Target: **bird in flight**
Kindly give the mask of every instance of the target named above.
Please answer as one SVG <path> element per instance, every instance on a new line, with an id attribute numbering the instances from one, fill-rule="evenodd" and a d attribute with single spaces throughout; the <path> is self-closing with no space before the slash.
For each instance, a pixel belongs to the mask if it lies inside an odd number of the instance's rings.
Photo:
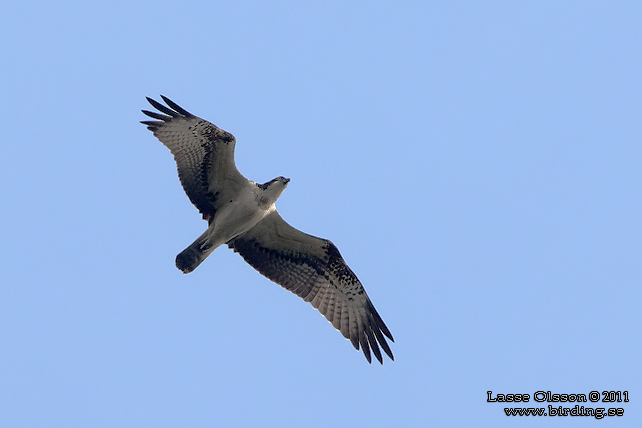
<path id="1" fill-rule="evenodd" d="M 224 244 L 242 256 L 244 260 L 264 276 L 311 303 L 357 350 L 361 348 L 367 360 L 371 362 L 371 350 L 379 362 L 383 364 L 381 349 L 394 361 L 393 354 L 385 338 L 394 341 L 393 337 L 372 303 L 360 281 L 345 262 L 336 246 L 331 241 L 304 233 L 289 225 L 277 212 L 275 203 L 291 179 L 280 176 L 261 185 L 247 179 L 238 171 L 234 161 L 235 137 L 206 120 L 193 115 L 166 97 L 161 95 L 166 105 L 148 97 L 148 102 L 161 113 L 145 110 L 141 112 L 155 120 L 140 121 L 171 151 L 177 164 L 179 179 L 186 194 L 208 223 L 208 229 L 176 257 L 176 266 L 184 273 L 192 272 L 218 247 Z"/>

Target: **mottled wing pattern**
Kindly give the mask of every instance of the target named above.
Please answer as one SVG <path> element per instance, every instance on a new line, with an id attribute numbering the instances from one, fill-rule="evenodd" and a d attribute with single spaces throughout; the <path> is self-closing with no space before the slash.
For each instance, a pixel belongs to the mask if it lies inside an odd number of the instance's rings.
<path id="1" fill-rule="evenodd" d="M 320 311 L 344 337 L 348 338 L 356 349 L 361 348 L 367 360 L 371 362 L 370 348 L 378 361 L 383 364 L 379 345 L 390 358 L 395 360 L 384 335 L 394 342 L 393 337 L 373 305 L 357 277 L 345 263 L 337 248 L 332 242 L 306 234 L 294 228 L 282 219 L 278 212 L 273 211 L 253 228 L 228 243 L 229 247 L 240 254 L 245 260 L 263 275 L 297 295 Z"/>
<path id="2" fill-rule="evenodd" d="M 204 219 L 211 219 L 219 205 L 227 199 L 227 195 L 236 193 L 246 181 L 236 168 L 234 158 L 235 139 L 233 135 L 220 129 L 210 122 L 193 115 L 166 97 L 161 96 L 167 106 L 147 97 L 148 102 L 163 114 L 145 110 L 141 111 L 146 115 L 157 120 L 151 121 L 140 121 L 171 151 L 177 164 L 178 174 L 183 188 L 191 201 L 201 213 Z"/>

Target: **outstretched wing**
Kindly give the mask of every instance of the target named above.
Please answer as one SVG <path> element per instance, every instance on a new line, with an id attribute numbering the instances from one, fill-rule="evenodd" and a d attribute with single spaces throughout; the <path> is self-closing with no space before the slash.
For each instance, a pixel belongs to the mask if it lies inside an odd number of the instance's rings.
<path id="1" fill-rule="evenodd" d="M 142 109 L 143 114 L 158 120 L 152 121 L 140 121 L 171 151 L 177 164 L 179 178 L 183 188 L 191 201 L 201 213 L 204 219 L 211 219 L 219 206 L 240 190 L 247 181 L 236 168 L 234 160 L 235 139 L 233 135 L 217 127 L 210 122 L 193 115 L 166 97 L 160 95 L 167 105 L 166 106 L 148 97 L 149 103 L 163 114 Z"/>
<path id="2" fill-rule="evenodd" d="M 393 355 L 384 335 L 394 342 L 393 337 L 373 305 L 357 277 L 345 263 L 337 248 L 332 242 L 306 234 L 290 226 L 277 212 L 273 211 L 250 230 L 229 242 L 228 246 L 241 255 L 246 261 L 263 275 L 297 295 L 320 311 L 332 325 L 351 341 L 357 351 L 360 346 L 367 360 L 371 362 L 370 348 L 379 362 L 383 364 L 382 356 L 378 346 L 394 361 Z"/>

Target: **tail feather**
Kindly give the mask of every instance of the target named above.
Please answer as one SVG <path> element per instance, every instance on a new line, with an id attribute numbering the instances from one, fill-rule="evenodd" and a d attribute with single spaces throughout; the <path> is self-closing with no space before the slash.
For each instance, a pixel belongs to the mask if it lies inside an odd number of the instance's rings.
<path id="1" fill-rule="evenodd" d="M 208 243 L 208 234 L 207 232 L 202 235 L 187 248 L 177 255 L 176 260 L 176 267 L 184 273 L 186 274 L 191 272 L 197 268 L 209 255 L 216 247 Z"/>

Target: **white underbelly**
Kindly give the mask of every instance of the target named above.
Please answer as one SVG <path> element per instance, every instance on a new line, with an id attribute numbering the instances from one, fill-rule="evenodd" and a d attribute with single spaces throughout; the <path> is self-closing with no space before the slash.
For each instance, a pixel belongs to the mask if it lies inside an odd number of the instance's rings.
<path id="1" fill-rule="evenodd" d="M 268 207 L 260 206 L 253 197 L 251 198 L 244 198 L 238 201 L 235 201 L 218 210 L 210 227 L 211 233 L 208 242 L 216 246 L 221 245 L 252 228 L 266 215 L 275 209 L 274 204 Z"/>

